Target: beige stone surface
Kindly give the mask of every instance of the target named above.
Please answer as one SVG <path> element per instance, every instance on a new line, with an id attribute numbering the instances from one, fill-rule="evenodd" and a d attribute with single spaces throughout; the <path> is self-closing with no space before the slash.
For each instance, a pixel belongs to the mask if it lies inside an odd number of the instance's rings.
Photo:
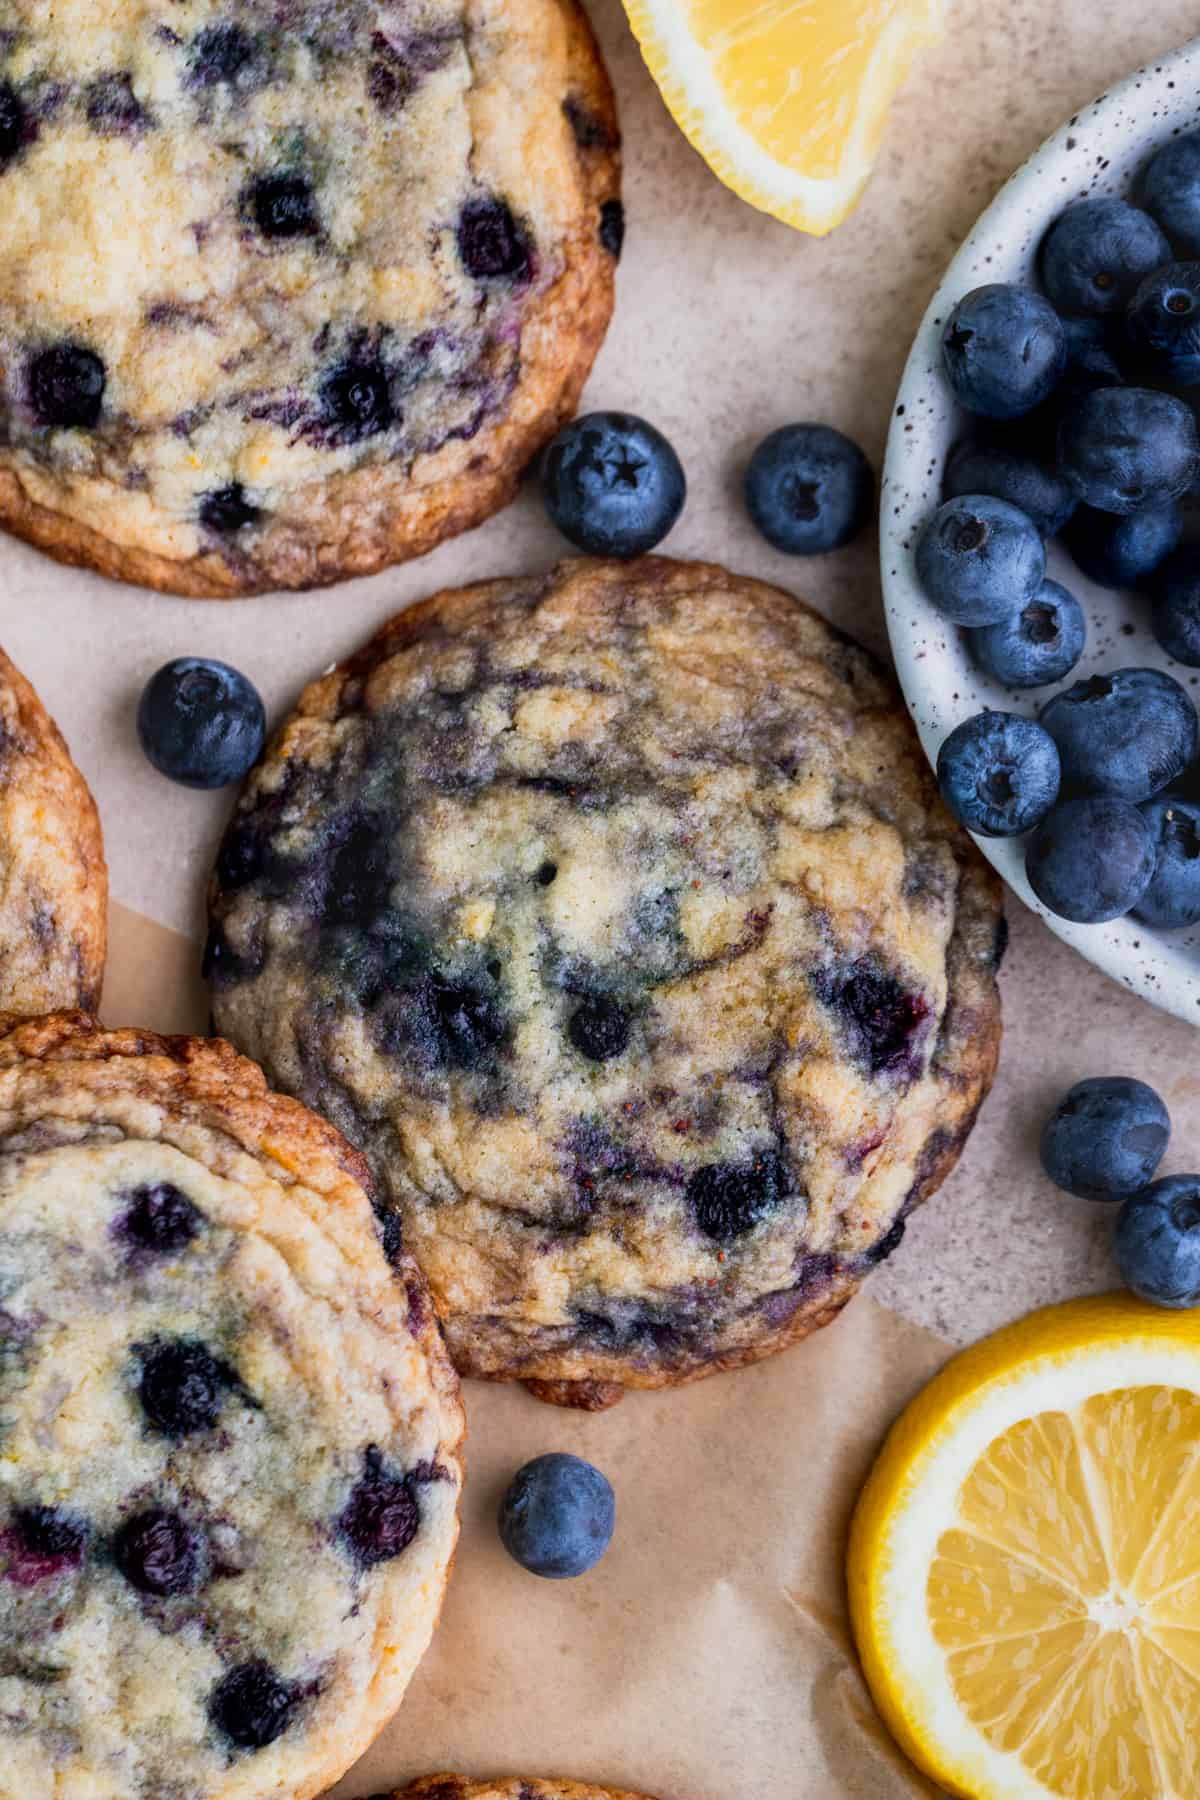
<path id="1" fill-rule="evenodd" d="M 1132 67 L 1175 46 L 1200 27 L 1194 5 L 1170 0 L 955 0 L 946 45 L 925 56 L 895 109 L 878 171 L 858 212 L 826 241 L 808 240 L 746 207 L 716 181 L 674 128 L 642 66 L 617 0 L 594 0 L 592 10 L 616 80 L 626 138 L 628 237 L 614 324 L 587 393 L 587 404 L 628 406 L 652 417 L 675 441 L 689 470 L 690 504 L 666 548 L 678 555 L 701 555 L 794 587 L 878 649 L 884 641 L 873 542 L 810 564 L 774 555 L 751 531 L 738 504 L 738 472 L 756 438 L 778 423 L 811 416 L 851 431 L 878 463 L 904 357 L 924 305 L 953 250 L 1002 180 L 1062 119 Z M 133 706 L 144 680 L 166 657 L 185 652 L 222 656 L 248 671 L 277 713 L 312 673 L 355 646 L 391 612 L 436 586 L 545 564 L 564 550 L 529 490 L 507 513 L 413 567 L 313 595 L 219 605 L 166 599 L 59 569 L 19 543 L 0 542 L 0 639 L 41 688 L 92 783 L 104 815 L 115 899 L 178 930 L 198 932 L 203 880 L 229 800 L 171 788 L 142 762 L 133 733 Z M 1176 1123 L 1168 1167 L 1181 1170 L 1200 1162 L 1200 1082 L 1194 1033 L 1101 978 L 1013 902 L 1014 946 L 1005 985 L 1008 1032 L 1000 1082 L 959 1170 L 873 1285 L 874 1297 L 958 1340 L 975 1335 L 1032 1304 L 1111 1282 L 1105 1211 L 1058 1196 L 1038 1174 L 1034 1150 L 1038 1120 L 1063 1086 L 1087 1072 L 1135 1071 L 1164 1090 Z"/>

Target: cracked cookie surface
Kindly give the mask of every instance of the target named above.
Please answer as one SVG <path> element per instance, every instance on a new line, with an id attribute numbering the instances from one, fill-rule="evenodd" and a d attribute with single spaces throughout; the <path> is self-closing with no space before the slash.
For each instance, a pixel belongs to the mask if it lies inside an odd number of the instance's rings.
<path id="1" fill-rule="evenodd" d="M 530 1381 L 544 1398 L 587 1405 L 760 1358 L 828 1319 L 901 1236 L 904 1216 L 952 1167 L 993 1074 L 1001 1029 L 995 971 L 1004 942 L 999 884 L 943 807 L 899 697 L 866 655 L 789 594 L 713 567 L 649 558 L 639 563 L 567 562 L 549 574 L 443 593 L 393 620 L 362 652 L 309 688 L 249 781 L 217 861 L 207 962 L 218 1026 L 290 1090 L 337 1123 L 371 1160 L 430 1284 L 460 1371 Z"/>
<path id="2" fill-rule="evenodd" d="M 607 325 L 621 228 L 618 135 L 611 89 L 577 0 L 222 0 L 12 1 L 0 25 L 0 522 L 58 556 L 121 578 L 202 596 L 321 584 L 421 553 L 504 504 L 531 456 L 571 412 Z"/>
<path id="3" fill-rule="evenodd" d="M 421 1778 L 391 1795 L 374 1795 L 371 1800 L 649 1800 L 648 1796 L 563 1779 L 516 1777 L 475 1780 L 451 1774 L 442 1773 Z"/>
<path id="4" fill-rule="evenodd" d="M 62 738 L 30 684 L 0 649 L 0 1012 L 34 1016 L 61 1008 L 97 1005 L 104 972 L 107 935 L 107 878 L 99 820 L 93 799 Z"/>
<path id="5" fill-rule="evenodd" d="M 457 1384 L 415 1265 L 400 1253 L 385 1259 L 364 1161 L 324 1122 L 266 1089 L 261 1072 L 219 1042 L 104 1031 L 80 1012 L 24 1023 L 0 1020 L 0 1797 L 16 1800 L 53 1793 L 61 1800 L 305 1800 L 341 1776 L 395 1708 L 433 1630 L 456 1539 L 462 1421 Z"/>

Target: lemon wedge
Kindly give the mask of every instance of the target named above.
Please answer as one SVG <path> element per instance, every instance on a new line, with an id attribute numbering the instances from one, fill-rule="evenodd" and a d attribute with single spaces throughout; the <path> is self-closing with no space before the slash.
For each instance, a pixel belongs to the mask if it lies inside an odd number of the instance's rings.
<path id="1" fill-rule="evenodd" d="M 941 39 L 947 0 L 626 0 L 626 10 L 646 61 L 673 117 L 715 173 L 743 199 L 806 232 L 823 236 L 852 210 L 873 167 L 889 107 L 919 48 Z"/>
<path id="2" fill-rule="evenodd" d="M 897 1421 L 858 1503 L 851 1534 L 848 1567 L 851 1614 L 863 1667 L 880 1710 L 904 1750 L 942 1787 L 971 1800 L 1054 1796 L 1080 1800 L 1186 1800 L 1200 1794 L 1200 1316 L 1159 1310 L 1124 1294 L 1047 1308 L 954 1359 Z"/>

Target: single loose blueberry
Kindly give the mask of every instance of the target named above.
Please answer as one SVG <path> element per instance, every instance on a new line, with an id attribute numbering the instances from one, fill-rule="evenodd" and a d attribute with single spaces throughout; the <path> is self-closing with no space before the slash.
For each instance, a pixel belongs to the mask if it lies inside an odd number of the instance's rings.
<path id="1" fill-rule="evenodd" d="M 1125 915 L 1137 904 L 1152 879 L 1155 860 L 1154 832 L 1137 808 L 1120 799 L 1101 795 L 1071 799 L 1054 808 L 1035 830 L 1026 854 L 1026 873 L 1035 895 L 1056 915 L 1078 923 L 1098 923 Z"/>
<path id="2" fill-rule="evenodd" d="M 209 491 L 201 495 L 198 513 L 201 524 L 221 536 L 231 536 L 261 518 L 261 509 L 249 500 L 244 486 L 238 481 L 222 488 Z"/>
<path id="3" fill-rule="evenodd" d="M 1118 1200 L 1144 1187 L 1152 1180 L 1166 1149 L 1170 1133 L 1170 1117 L 1161 1099 L 1149 1085 L 1127 1076 L 1083 1079 L 1072 1087 L 1047 1120 L 1041 1133 L 1040 1152 L 1044 1171 L 1057 1186 L 1081 1198 L 1098 1201 Z"/>
<path id="4" fill-rule="evenodd" d="M 1147 277 L 1139 286 L 1127 309 L 1127 339 L 1137 364 L 1146 375 L 1184 388 L 1200 385 L 1200 262 L 1170 263 Z"/>
<path id="5" fill-rule="evenodd" d="M 841 1013 L 850 1030 L 856 1050 L 872 1074 L 877 1075 L 902 1069 L 909 1063 L 914 1037 L 930 1010 L 924 997 L 903 985 L 896 977 L 867 957 L 839 970 L 814 977 L 814 986 L 823 1001 Z"/>
<path id="6" fill-rule="evenodd" d="M 1152 879 L 1134 910 L 1134 917 L 1160 929 L 1178 929 L 1200 922 L 1200 807 L 1185 800 L 1160 797 L 1146 803 L 1141 809 L 1156 838 L 1156 861 Z"/>
<path id="7" fill-rule="evenodd" d="M 569 1020 L 567 1034 L 573 1046 L 585 1057 L 592 1061 L 603 1062 L 622 1054 L 628 1043 L 631 1019 L 625 1009 L 610 995 L 585 999 L 576 1009 Z"/>
<path id="8" fill-rule="evenodd" d="M 942 742 L 937 759 L 937 775 L 943 798 L 956 817 L 973 832 L 983 836 L 1015 836 L 1030 829 L 1044 818 L 1058 797 L 1062 769 L 1057 748 L 1048 733 L 1035 722 L 1015 714 L 986 711 L 964 721 Z"/>
<path id="9" fill-rule="evenodd" d="M 141 1362 L 138 1395 L 147 1418 L 154 1427 L 171 1439 L 213 1428 L 220 1415 L 225 1391 L 236 1381 L 228 1367 L 212 1355 L 204 1345 L 193 1339 L 163 1339 L 139 1348 Z"/>
<path id="10" fill-rule="evenodd" d="M 10 81 L 0 82 L 0 171 L 12 162 L 19 153 L 25 141 L 27 120 L 24 106 L 17 91 Z"/>
<path id="11" fill-rule="evenodd" d="M 647 421 L 626 413 L 601 412 L 583 415 L 565 426 L 546 448 L 540 468 L 541 491 L 550 520 L 576 547 L 593 554 L 632 557 L 653 549 L 670 530 L 681 513 L 687 492 L 683 467 L 668 440 Z"/>
<path id="12" fill-rule="evenodd" d="M 247 191 L 246 202 L 250 214 L 261 233 L 271 239 L 286 239 L 315 235 L 320 229 L 312 183 L 306 176 L 295 174 L 256 177 Z"/>
<path id="13" fill-rule="evenodd" d="M 949 499 L 981 493 L 1007 502 L 1029 517 L 1041 538 L 1056 536 L 1073 513 L 1076 503 L 1073 491 L 1053 467 L 1008 448 L 964 442 L 951 454 L 945 473 L 944 496 Z"/>
<path id="14" fill-rule="evenodd" d="M 591 1464 L 573 1455 L 554 1453 L 537 1457 L 517 1471 L 503 1498 L 498 1519 L 500 1537 L 509 1554 L 528 1571 L 548 1579 L 566 1579 L 584 1574 L 598 1563 L 610 1546 L 615 1524 L 615 1493 L 605 1476 Z"/>
<path id="15" fill-rule="evenodd" d="M 1189 544 L 1176 549 L 1162 564 L 1155 577 L 1151 624 L 1156 639 L 1169 656 L 1186 666 L 1200 667 L 1200 545 Z"/>
<path id="16" fill-rule="evenodd" d="M 1143 205 L 1155 218 L 1171 240 L 1186 254 L 1200 256 L 1200 133 L 1192 132 L 1168 140 L 1150 160 L 1143 175 L 1141 197 Z"/>
<path id="17" fill-rule="evenodd" d="M 222 662 L 196 657 L 181 657 L 162 666 L 144 687 L 137 711 L 137 733 L 145 756 L 160 773 L 186 786 L 201 789 L 217 788 L 242 779 L 258 758 L 265 736 L 265 713 L 260 695 L 244 675 Z"/>
<path id="18" fill-rule="evenodd" d="M 1183 531 L 1183 514 L 1177 501 L 1123 515 L 1102 512 L 1080 505 L 1067 527 L 1063 540 L 1082 573 L 1098 585 L 1114 589 L 1142 587 L 1177 546 Z"/>
<path id="19" fill-rule="evenodd" d="M 1079 792 L 1109 794 L 1134 803 L 1145 800 L 1179 777 L 1196 756 L 1200 734 L 1195 707 L 1186 691 L 1170 675 L 1150 668 L 1129 668 L 1087 678 L 1053 697 L 1042 710 L 1039 721 L 1058 746 L 1064 784 Z"/>
<path id="20" fill-rule="evenodd" d="M 507 202 L 495 195 L 471 201 L 462 210 L 457 229 L 458 250 L 464 269 L 474 280 L 501 279 L 520 281 L 528 279 L 532 271 L 532 242 L 527 228 L 515 218 Z"/>
<path id="21" fill-rule="evenodd" d="M 172 1254 L 182 1249 L 197 1236 L 203 1225 L 203 1215 L 190 1199 L 172 1183 L 146 1184 L 134 1190 L 116 1225 L 117 1234 L 135 1251 L 155 1255 Z"/>
<path id="22" fill-rule="evenodd" d="M 359 1564 L 365 1568 L 396 1558 L 411 1544 L 419 1529 L 420 1513 L 408 1481 L 387 1471 L 379 1448 L 371 1445 L 364 1455 L 364 1472 L 353 1489 L 336 1524 L 337 1532 Z"/>
<path id="23" fill-rule="evenodd" d="M 1124 1284 L 1146 1301 L 1169 1308 L 1185 1309 L 1200 1304 L 1200 1176 L 1179 1175 L 1158 1180 L 1124 1201 L 1118 1214 L 1114 1234 L 1114 1254 Z"/>
<path id="24" fill-rule="evenodd" d="M 1046 685 L 1061 680 L 1073 669 L 1082 654 L 1086 636 L 1085 616 L 1079 602 L 1061 585 L 1047 578 L 1033 599 L 1014 617 L 969 633 L 971 654 L 980 667 L 1011 688 L 1022 689 Z"/>
<path id="25" fill-rule="evenodd" d="M 786 1188 L 786 1171 L 776 1151 L 763 1149 L 743 1163 L 716 1163 L 704 1165 L 694 1172 L 687 1183 L 686 1200 L 699 1230 L 707 1237 L 720 1244 L 728 1244 L 752 1229 L 779 1205 Z"/>
<path id="26" fill-rule="evenodd" d="M 332 370 L 323 380 L 320 391 L 323 421 L 330 431 L 334 444 L 345 445 L 354 444 L 389 429 L 397 420 L 387 371 L 378 359 L 367 357 L 351 357 Z"/>
<path id="27" fill-rule="evenodd" d="M 1042 284 L 1051 302 L 1064 313 L 1103 316 L 1118 312 L 1141 280 L 1170 259 L 1172 248 L 1153 217 L 1122 200 L 1105 197 L 1077 201 L 1060 214 L 1042 239 L 1039 255 Z"/>
<path id="28" fill-rule="evenodd" d="M 122 1526 L 114 1539 L 113 1552 L 117 1568 L 127 1581 L 141 1593 L 161 1597 L 193 1593 L 201 1586 L 203 1571 L 200 1537 L 180 1514 L 166 1509 L 157 1508 L 138 1513 Z"/>
<path id="29" fill-rule="evenodd" d="M 134 93 L 130 71 L 106 73 L 94 79 L 86 87 L 86 114 L 90 127 L 101 136 L 135 135 L 151 127 L 154 122 L 152 115 Z"/>
<path id="30" fill-rule="evenodd" d="M 757 444 L 744 475 L 744 498 L 753 523 L 772 546 L 786 553 L 798 555 L 824 554 L 849 542 L 869 520 L 874 500 L 874 474 L 859 447 L 837 429 L 816 423 L 799 423 L 778 428 Z"/>
<path id="31" fill-rule="evenodd" d="M 615 260 L 619 259 L 623 248 L 626 228 L 624 208 L 620 200 L 611 199 L 602 203 L 600 208 L 598 234 L 601 245 Z"/>
<path id="32" fill-rule="evenodd" d="M 1059 466 L 1080 500 L 1105 512 L 1125 514 L 1177 500 L 1189 487 L 1196 473 L 1198 454 L 1196 423 L 1189 408 L 1177 397 L 1150 389 L 1113 387 L 1095 390 L 1074 401 L 1063 415 L 1058 432 Z"/>
<path id="33" fill-rule="evenodd" d="M 1005 420 L 1028 412 L 1050 396 L 1060 380 L 1067 356 L 1062 322 L 1048 301 L 1030 290 L 1009 284 L 987 284 L 968 293 L 953 309 L 943 333 L 943 365 L 956 398 L 969 412 Z"/>
<path id="34" fill-rule="evenodd" d="M 62 428 L 92 428 L 99 420 L 106 384 L 105 364 L 96 353 L 77 343 L 63 341 L 38 352 L 30 363 L 28 380 L 31 403 L 37 423 L 43 426 Z"/>
<path id="35" fill-rule="evenodd" d="M 232 83 L 254 56 L 254 40 L 236 23 L 222 23 L 203 28 L 192 41 L 190 81 L 195 87 L 209 87 L 224 83 Z"/>
<path id="36" fill-rule="evenodd" d="M 1045 551 L 1037 529 L 1027 515 L 1005 501 L 984 495 L 965 495 L 945 501 L 924 527 L 916 547 L 916 574 L 929 601 L 941 615 L 961 625 L 984 626 L 1016 615 L 1033 599 L 1045 578 Z"/>
<path id="37" fill-rule="evenodd" d="M 296 1685 L 281 1679 L 266 1661 L 254 1660 L 231 1669 L 216 1685 L 209 1698 L 208 1714 L 216 1729 L 237 1749 L 260 1750 L 278 1739 L 290 1723 L 300 1699 L 300 1691 Z"/>

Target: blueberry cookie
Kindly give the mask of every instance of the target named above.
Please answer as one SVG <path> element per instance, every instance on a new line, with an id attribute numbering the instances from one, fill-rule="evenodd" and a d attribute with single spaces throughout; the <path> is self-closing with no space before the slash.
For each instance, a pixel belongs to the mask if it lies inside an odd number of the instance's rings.
<path id="1" fill-rule="evenodd" d="M 901 1236 L 905 1213 L 938 1185 L 957 1157 L 992 1075 L 1001 1034 L 995 972 L 1004 934 L 999 885 L 943 807 L 899 698 L 863 652 L 788 594 L 706 565 L 568 562 L 549 574 L 445 592 L 395 619 L 359 654 L 309 688 L 250 781 L 218 856 L 207 963 L 219 1025 L 276 1080 L 337 1123 L 371 1159 L 434 1294 L 460 1372 L 530 1380 L 545 1398 L 587 1405 L 759 1359 L 828 1320 Z"/>
<path id="2" fill-rule="evenodd" d="M 572 411 L 607 324 L 623 228 L 612 90 L 577 0 L 128 0 L 122 5 L 11 0 L 0 28 L 0 523 L 63 560 L 185 595 L 219 596 L 326 583 L 417 555 L 504 505 L 530 457 Z"/>
<path id="3" fill-rule="evenodd" d="M 394 1794 L 373 1796 L 373 1800 L 650 1800 L 647 1796 L 567 1780 L 508 1777 L 492 1780 L 474 1781 L 457 1775 L 441 1773 L 421 1778 Z"/>
<path id="4" fill-rule="evenodd" d="M 31 1016 L 74 1006 L 92 1007 L 98 1002 L 106 955 L 107 879 L 99 821 L 93 799 L 59 732 L 29 683 L 0 649 L 0 1012 Z"/>
<path id="5" fill-rule="evenodd" d="M 101 1030 L 78 1012 L 0 1028 L 0 1795 L 6 1800 L 305 1800 L 341 1776 L 395 1708 L 432 1633 L 456 1540 L 462 1422 L 456 1382 L 417 1270 L 401 1252 L 385 1259 L 362 1160 L 328 1125 L 267 1090 L 260 1072 L 222 1043 Z"/>

